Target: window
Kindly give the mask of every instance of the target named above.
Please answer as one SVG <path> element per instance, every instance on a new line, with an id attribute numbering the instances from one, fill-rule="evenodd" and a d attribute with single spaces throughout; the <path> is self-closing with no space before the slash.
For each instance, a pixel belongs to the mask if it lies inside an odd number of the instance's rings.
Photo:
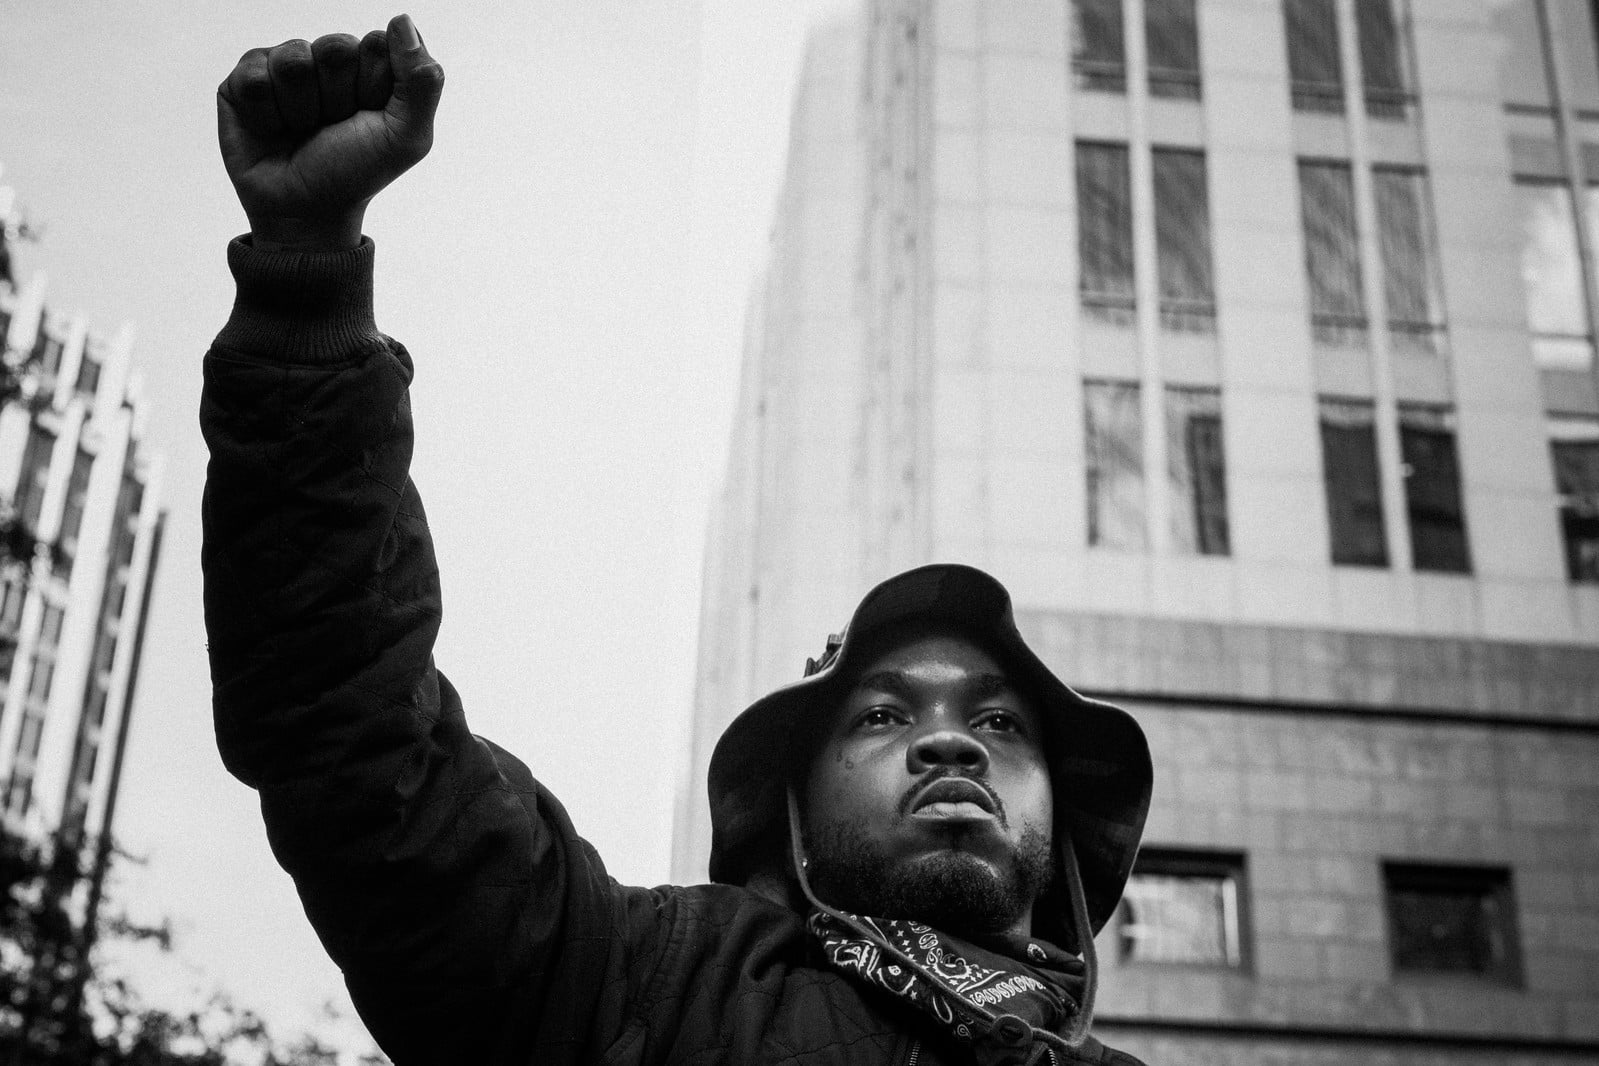
<path id="1" fill-rule="evenodd" d="M 1566 183 L 1518 178 L 1515 184 L 1522 225 L 1522 267 L 1528 323 L 1534 356 L 1541 366 L 1586 370 L 1593 355 L 1582 269 L 1576 236 L 1571 189 Z"/>
<path id="2" fill-rule="evenodd" d="M 1139 385 L 1129 383 L 1094 381 L 1085 382 L 1088 531 L 1089 545 L 1141 550 L 1146 544 L 1144 521 L 1144 483 Z"/>
<path id="3" fill-rule="evenodd" d="M 1337 347 L 1364 347 L 1367 327 L 1351 171 L 1348 163 L 1301 160 L 1298 166 L 1307 271 L 1313 331 L 1317 343 Z"/>
<path id="4" fill-rule="evenodd" d="M 40 321 L 33 348 L 30 354 L 30 358 L 46 376 L 53 376 L 59 369 L 63 347 L 61 340 L 46 334 L 44 322 L 44 314 L 41 310 Z"/>
<path id="5" fill-rule="evenodd" d="M 1339 36 L 1335 0 L 1284 0 L 1292 105 L 1297 110 L 1341 113 L 1345 110 L 1339 48 Z"/>
<path id="6" fill-rule="evenodd" d="M 1507 984 L 1520 983 L 1519 951 L 1509 873 L 1505 869 L 1386 863 L 1383 869 L 1388 910 L 1390 945 L 1394 969 L 1400 975 L 1458 975 L 1484 977 Z"/>
<path id="7" fill-rule="evenodd" d="M 63 566 L 69 569 L 76 554 L 92 469 L 93 456 L 79 448 L 75 454 L 65 499 L 59 537 L 60 551 Z"/>
<path id="8" fill-rule="evenodd" d="M 1501 41 L 1500 85 L 1504 102 L 1513 108 L 1546 110 L 1552 107 L 1551 79 L 1544 48 L 1539 4 L 1534 0 L 1511 0 L 1490 5 L 1490 11 Z"/>
<path id="9" fill-rule="evenodd" d="M 1073 69 L 1078 87 L 1090 90 L 1122 92 L 1126 89 L 1125 45 L 1122 0 L 1077 0 L 1074 4 Z"/>
<path id="10" fill-rule="evenodd" d="M 29 428 L 14 505 L 15 513 L 29 531 L 37 529 L 50 468 L 55 441 L 54 435 L 37 423 L 31 423 Z"/>
<path id="11" fill-rule="evenodd" d="M 1391 346 L 1394 350 L 1436 355 L 1441 349 L 1444 327 L 1442 288 L 1437 261 L 1425 173 L 1415 168 L 1380 166 L 1373 168 L 1373 186 Z"/>
<path id="12" fill-rule="evenodd" d="M 1388 566 L 1373 407 L 1371 402 L 1323 398 L 1320 402 L 1320 426 L 1332 556 L 1334 564 Z"/>
<path id="13" fill-rule="evenodd" d="M 1414 569 L 1464 573 L 1470 570 L 1469 556 L 1460 491 L 1453 411 L 1429 405 L 1399 405 L 1401 457 Z"/>
<path id="14" fill-rule="evenodd" d="M 76 391 L 90 398 L 94 396 L 98 388 L 102 367 L 100 362 L 91 358 L 86 350 L 80 363 L 75 387 Z"/>
<path id="15" fill-rule="evenodd" d="M 1124 961 L 1132 963 L 1154 963 L 1238 968 L 1244 964 L 1240 902 L 1243 873 L 1243 856 L 1144 849 L 1139 855 L 1118 908 L 1118 939 Z"/>
<path id="16" fill-rule="evenodd" d="M 1583 418 L 1557 418 L 1550 421 L 1551 445 L 1560 521 L 1565 549 L 1568 576 L 1573 582 L 1599 583 L 1599 419 Z"/>
<path id="17" fill-rule="evenodd" d="M 1128 146 L 1079 141 L 1076 152 L 1079 235 L 1080 295 L 1084 311 L 1094 318 L 1121 326 L 1132 326 L 1135 303 L 1132 224 Z"/>
<path id="18" fill-rule="evenodd" d="M 1599 54 L 1596 50 L 1594 13 L 1588 0 L 1543 0 L 1547 14 L 1546 22 L 1562 79 L 1560 90 L 1562 103 L 1589 118 L 1599 113 Z"/>
<path id="19" fill-rule="evenodd" d="M 1182 552 L 1224 556 L 1230 552 L 1220 398 L 1217 389 L 1168 388 L 1166 411 L 1171 530 L 1174 548 Z"/>
<path id="20" fill-rule="evenodd" d="M 1367 114 L 1376 119 L 1406 119 L 1412 97 L 1408 89 L 1407 54 L 1392 0 L 1355 0 L 1355 14 L 1362 72 L 1363 90 Z"/>
<path id="21" fill-rule="evenodd" d="M 1149 87 L 1151 96 L 1198 100 L 1201 96 L 1197 21 L 1194 0 L 1145 0 L 1145 24 Z"/>
<path id="22" fill-rule="evenodd" d="M 1160 319 L 1163 328 L 1174 331 L 1210 333 L 1215 331 L 1215 306 L 1205 158 L 1202 152 L 1156 148 L 1152 153 L 1157 262 L 1160 296 Z"/>

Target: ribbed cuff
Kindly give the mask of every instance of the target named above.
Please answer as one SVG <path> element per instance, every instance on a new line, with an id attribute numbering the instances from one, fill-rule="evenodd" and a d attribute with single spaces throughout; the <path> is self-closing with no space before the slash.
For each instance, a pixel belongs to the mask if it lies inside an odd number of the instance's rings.
<path id="1" fill-rule="evenodd" d="M 215 346 L 301 365 L 340 362 L 385 341 L 375 326 L 373 311 L 374 242 L 365 237 L 357 248 L 337 253 L 259 252 L 245 235 L 228 244 L 228 262 L 238 288 L 231 316 L 215 340 Z"/>

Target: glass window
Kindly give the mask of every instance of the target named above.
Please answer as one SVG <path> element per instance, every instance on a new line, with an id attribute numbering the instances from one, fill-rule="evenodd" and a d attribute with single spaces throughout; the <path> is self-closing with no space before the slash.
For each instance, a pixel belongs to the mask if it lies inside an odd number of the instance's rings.
<path id="1" fill-rule="evenodd" d="M 76 554 L 92 468 L 93 456 L 79 448 L 75 455 L 64 505 L 59 541 L 63 565 L 69 567 Z"/>
<path id="2" fill-rule="evenodd" d="M 1119 92 L 1126 91 L 1125 46 L 1122 0 L 1077 0 L 1074 4 L 1073 67 L 1077 85 L 1083 89 Z"/>
<path id="3" fill-rule="evenodd" d="M 1596 50 L 1594 16 L 1589 0 L 1543 0 L 1547 7 L 1551 40 L 1560 58 L 1562 102 L 1567 106 L 1584 113 L 1599 114 L 1599 54 Z"/>
<path id="4" fill-rule="evenodd" d="M 1313 330 L 1318 343 L 1342 347 L 1364 346 L 1367 327 L 1351 169 L 1347 163 L 1303 160 L 1298 164 L 1307 271 Z"/>
<path id="5" fill-rule="evenodd" d="M 1201 152 L 1158 148 L 1152 151 L 1157 261 L 1160 295 L 1160 316 L 1163 329 L 1186 332 L 1215 332 L 1215 302 L 1205 159 Z"/>
<path id="6" fill-rule="evenodd" d="M 1343 113 L 1344 103 L 1335 0 L 1284 0 L 1292 99 L 1293 108 L 1301 110 Z"/>
<path id="7" fill-rule="evenodd" d="M 1373 406 L 1370 402 L 1323 398 L 1319 404 L 1325 487 L 1327 495 L 1332 560 L 1335 564 L 1388 566 Z"/>
<path id="8" fill-rule="evenodd" d="M 77 392 L 92 398 L 97 391 L 101 373 L 101 363 L 91 358 L 86 350 L 80 363 L 75 388 Z"/>
<path id="9" fill-rule="evenodd" d="M 1149 87 L 1150 95 L 1197 100 L 1201 97 L 1198 38 L 1195 0 L 1145 0 L 1145 21 Z"/>
<path id="10" fill-rule="evenodd" d="M 1392 0 L 1355 0 L 1355 12 L 1366 110 L 1371 117 L 1383 119 L 1402 119 L 1406 117 L 1410 100 L 1406 48 Z"/>
<path id="11" fill-rule="evenodd" d="M 1131 326 L 1135 302 L 1129 160 L 1127 145 L 1078 142 L 1076 154 L 1079 236 L 1080 290 L 1083 308 L 1094 317 L 1120 325 Z"/>
<path id="12" fill-rule="evenodd" d="M 1380 166 L 1373 169 L 1373 186 L 1390 336 L 1395 349 L 1434 354 L 1441 349 L 1444 321 L 1441 279 L 1439 275 L 1425 174 L 1418 169 Z"/>
<path id="13" fill-rule="evenodd" d="M 1401 457 L 1414 568 L 1418 570 L 1465 573 L 1471 568 L 1461 498 L 1453 412 L 1444 408 L 1422 405 L 1399 405 Z"/>
<path id="14" fill-rule="evenodd" d="M 41 311 L 40 322 L 30 357 L 46 376 L 54 375 L 59 370 L 64 345 L 59 339 L 49 335 L 46 331 L 44 321 L 44 312 Z"/>
<path id="15" fill-rule="evenodd" d="M 23 525 L 30 531 L 37 529 L 55 443 L 54 435 L 36 422 L 29 425 L 28 437 L 25 445 L 14 509 Z"/>
<path id="16" fill-rule="evenodd" d="M 1176 550 L 1200 554 L 1229 555 L 1230 549 L 1220 395 L 1216 389 L 1168 388 L 1166 409 L 1170 514 L 1173 543 Z"/>
<path id="17" fill-rule="evenodd" d="M 1509 872 L 1499 868 L 1452 867 L 1389 863 L 1384 868 L 1391 951 L 1395 973 L 1414 975 L 1474 975 L 1516 985 L 1520 979 L 1519 950 Z"/>
<path id="18" fill-rule="evenodd" d="M 1515 185 L 1522 224 L 1522 266 L 1528 325 L 1533 335 L 1533 352 L 1540 365 L 1585 370 L 1592 358 L 1582 266 L 1577 243 L 1571 189 L 1563 183 L 1518 178 Z"/>
<path id="19" fill-rule="evenodd" d="M 1599 583 L 1599 419 L 1562 417 L 1551 419 L 1550 428 L 1553 465 L 1568 575 L 1573 582 Z"/>
<path id="20" fill-rule="evenodd" d="M 1142 455 L 1142 423 L 1138 384 L 1090 380 L 1085 382 L 1088 536 L 1090 545 L 1141 550 L 1146 544 L 1144 521 L 1144 481 Z"/>
<path id="21" fill-rule="evenodd" d="M 1552 107 L 1551 81 L 1542 36 L 1539 6 L 1536 0 L 1489 0 L 1489 5 L 1501 42 L 1499 76 L 1502 96 L 1507 105 L 1527 108 L 1546 109 Z"/>
<path id="22" fill-rule="evenodd" d="M 1139 855 L 1118 908 L 1117 934 L 1124 961 L 1135 963 L 1154 963 L 1239 968 L 1244 963 L 1240 901 L 1243 866 L 1242 856 L 1144 849 Z"/>

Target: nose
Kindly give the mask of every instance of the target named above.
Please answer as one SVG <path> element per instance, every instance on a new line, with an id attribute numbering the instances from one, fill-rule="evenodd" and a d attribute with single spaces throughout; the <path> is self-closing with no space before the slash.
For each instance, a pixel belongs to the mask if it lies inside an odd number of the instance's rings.
<path id="1" fill-rule="evenodd" d="M 988 772 L 989 754 L 985 746 L 969 732 L 946 726 L 929 730 L 910 744 L 907 753 L 908 768 L 912 774 L 921 774 L 933 769 L 954 770 L 974 776 L 982 776 Z"/>

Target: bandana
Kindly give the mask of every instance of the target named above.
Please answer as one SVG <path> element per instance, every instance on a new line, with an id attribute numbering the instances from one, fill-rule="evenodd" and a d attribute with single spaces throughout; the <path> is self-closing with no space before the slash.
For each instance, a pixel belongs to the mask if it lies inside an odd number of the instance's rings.
<path id="1" fill-rule="evenodd" d="M 1063 1051 L 1068 1047 L 1058 1033 L 1067 1027 L 1078 1009 L 1085 982 L 1084 961 L 1044 941 L 1022 937 L 999 938 L 1003 955 L 912 921 L 863 917 L 814 909 L 806 925 L 831 966 L 853 978 L 884 989 L 934 1019 L 960 1042 L 971 1047 L 981 1066 L 1039 1063 L 1053 1046 Z"/>

